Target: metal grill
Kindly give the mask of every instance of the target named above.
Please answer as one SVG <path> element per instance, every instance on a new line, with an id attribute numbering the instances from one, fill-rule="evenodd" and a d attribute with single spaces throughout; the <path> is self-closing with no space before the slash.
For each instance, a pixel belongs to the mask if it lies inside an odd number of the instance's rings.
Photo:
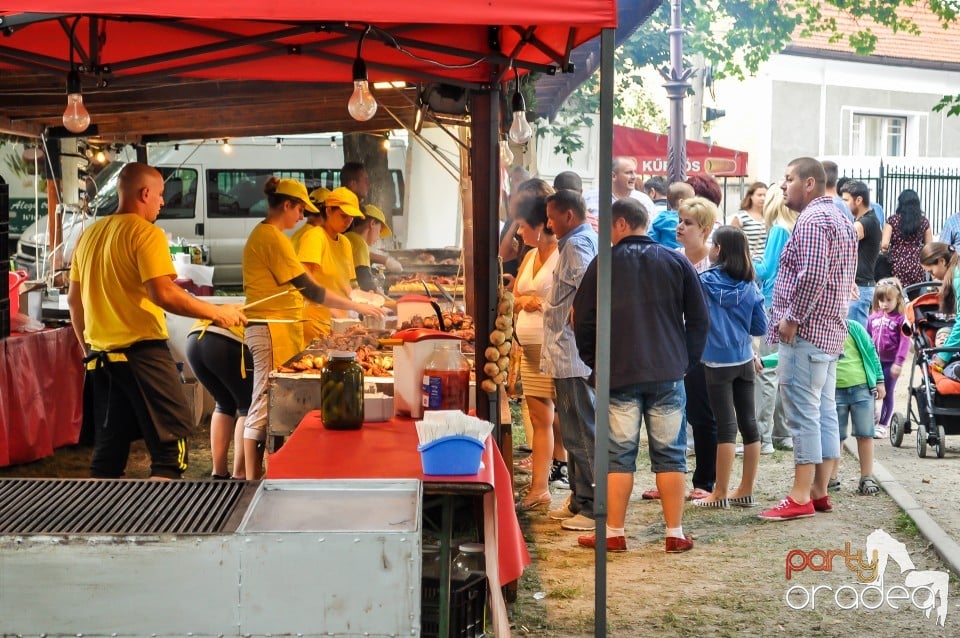
<path id="1" fill-rule="evenodd" d="M 210 534 L 235 531 L 257 487 L 259 482 L 235 481 L 160 481 L 138 480 L 64 479 L 2 479 L 0 483 L 0 534 L 8 535 L 45 534 Z"/>

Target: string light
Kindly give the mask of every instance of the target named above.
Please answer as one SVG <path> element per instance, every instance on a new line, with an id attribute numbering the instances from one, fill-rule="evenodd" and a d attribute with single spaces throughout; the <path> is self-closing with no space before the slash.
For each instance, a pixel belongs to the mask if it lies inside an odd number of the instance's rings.
<path id="1" fill-rule="evenodd" d="M 278 150 L 282 150 L 282 138 L 278 137 L 276 139 L 276 149 Z"/>
<path id="2" fill-rule="evenodd" d="M 354 90 L 348 102 L 348 112 L 356 121 L 367 121 L 375 116 L 377 109 L 377 102 L 370 90 L 367 75 L 366 66 L 361 56 L 362 44 L 371 26 L 367 26 L 360 38 L 358 44 L 357 55 L 353 65 L 353 78 Z"/>
<path id="3" fill-rule="evenodd" d="M 89 127 L 91 119 L 89 113 L 83 103 L 83 98 L 81 92 L 81 79 L 74 60 L 74 33 L 80 18 L 78 17 L 73 21 L 70 31 L 70 49 L 69 54 L 70 70 L 67 75 L 66 84 L 67 104 L 62 116 L 62 122 L 65 128 L 72 133 L 78 134 L 83 132 Z"/>
<path id="4" fill-rule="evenodd" d="M 222 143 L 223 145 L 222 149 L 225 154 L 230 154 L 233 152 L 233 148 L 228 139 L 224 138 Z"/>
<path id="5" fill-rule="evenodd" d="M 512 100 L 513 121 L 508 134 L 510 140 L 517 144 L 524 144 L 528 142 L 533 135 L 533 131 L 526 118 L 526 111 L 524 99 L 520 91 L 520 84 L 518 72 L 515 67 L 516 88 Z"/>

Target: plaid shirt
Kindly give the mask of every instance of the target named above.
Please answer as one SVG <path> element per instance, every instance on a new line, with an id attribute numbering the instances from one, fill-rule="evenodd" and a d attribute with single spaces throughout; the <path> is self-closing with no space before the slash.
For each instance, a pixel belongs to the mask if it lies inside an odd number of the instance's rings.
<path id="1" fill-rule="evenodd" d="M 798 336 L 829 355 L 840 355 L 847 332 L 846 316 L 854 280 L 857 262 L 857 236 L 854 227 L 828 197 L 819 197 L 810 202 L 801 213 L 791 236 L 783 250 L 773 292 L 772 312 L 768 342 L 775 343 L 779 342 L 778 322 L 785 317 L 798 323 Z"/>

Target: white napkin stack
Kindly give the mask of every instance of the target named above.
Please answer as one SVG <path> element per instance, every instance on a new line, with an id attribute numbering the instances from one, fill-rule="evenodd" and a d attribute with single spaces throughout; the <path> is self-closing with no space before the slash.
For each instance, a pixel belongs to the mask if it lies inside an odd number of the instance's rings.
<path id="1" fill-rule="evenodd" d="M 455 435 L 461 435 L 474 438 L 483 443 L 491 432 L 494 426 L 490 422 L 465 414 L 459 410 L 425 411 L 423 420 L 415 422 L 420 446 L 439 438 Z"/>

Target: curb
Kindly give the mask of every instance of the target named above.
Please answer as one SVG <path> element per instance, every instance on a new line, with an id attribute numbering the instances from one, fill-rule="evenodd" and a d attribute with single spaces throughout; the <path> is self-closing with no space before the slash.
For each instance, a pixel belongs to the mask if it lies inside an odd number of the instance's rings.
<path id="1" fill-rule="evenodd" d="M 938 523 L 921 507 L 913 497 L 882 464 L 874 460 L 874 476 L 881 485 L 884 490 L 895 502 L 915 523 L 919 531 L 933 546 L 936 552 L 947 564 L 954 575 L 960 575 L 960 545 L 942 529 Z M 848 451 L 857 459 L 856 439 L 852 437 L 848 437 L 843 444 Z"/>

